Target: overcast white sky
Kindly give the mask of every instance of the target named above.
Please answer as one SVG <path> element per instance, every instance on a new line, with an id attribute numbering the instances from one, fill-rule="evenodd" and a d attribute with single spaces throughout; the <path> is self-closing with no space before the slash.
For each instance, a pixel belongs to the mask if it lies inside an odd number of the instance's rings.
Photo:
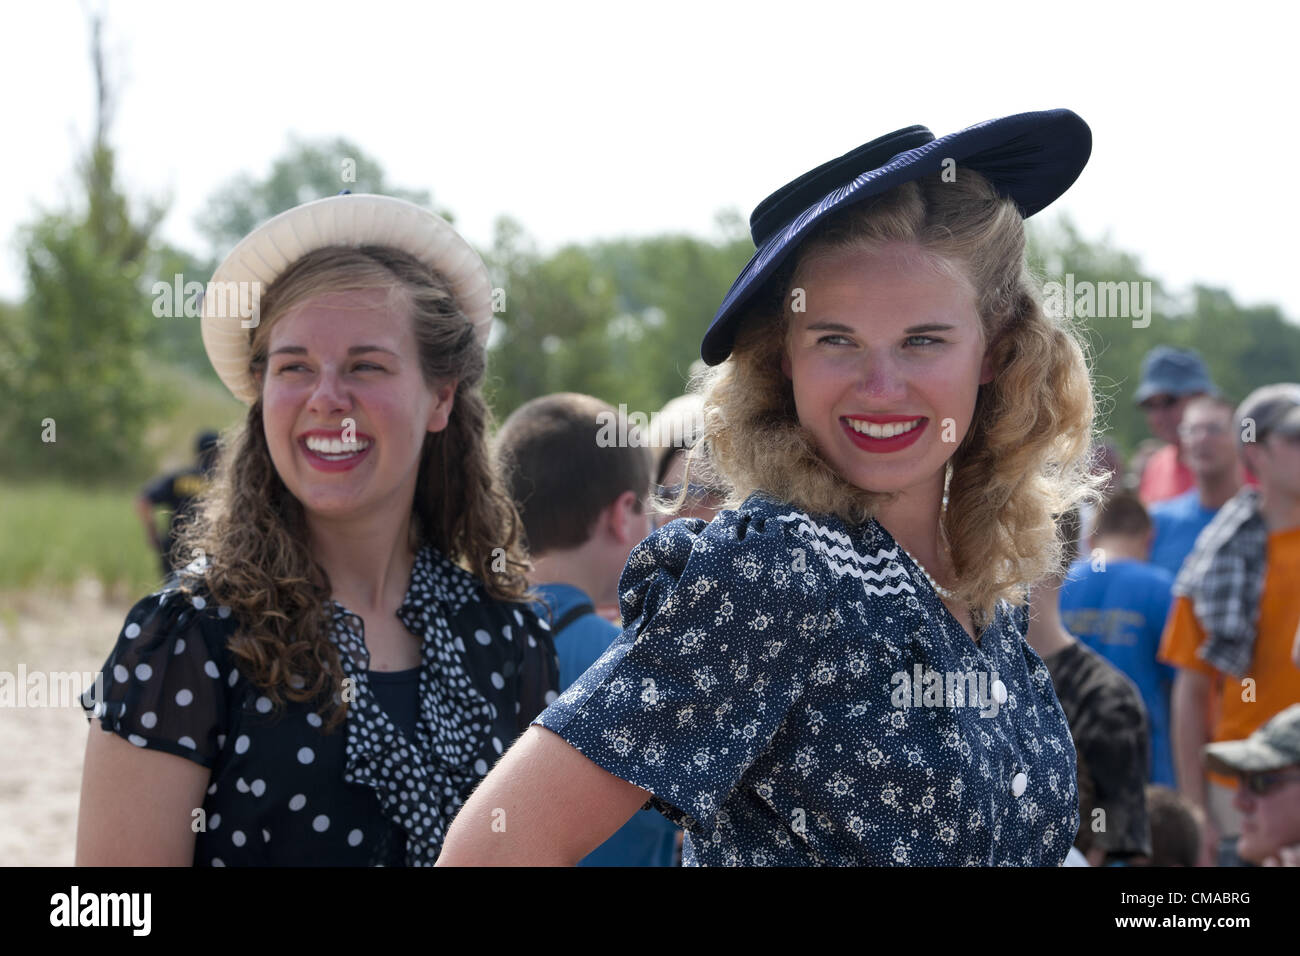
<path id="1" fill-rule="evenodd" d="M 135 195 L 169 193 L 173 203 L 163 231 L 170 240 L 206 252 L 193 221 L 214 189 L 240 170 L 263 175 L 293 133 L 306 137 L 348 136 L 382 163 L 394 184 L 429 190 L 473 243 L 486 245 L 495 216 L 508 212 L 543 244 L 670 231 L 712 234 L 714 212 L 729 205 L 747 214 L 768 192 L 810 167 L 895 128 L 919 122 L 941 135 L 994 116 L 1060 106 L 1078 111 L 1095 133 L 1092 160 L 1075 187 L 1058 203 L 1092 238 L 1110 237 L 1177 289 L 1195 280 L 1228 287 L 1242 303 L 1273 301 L 1300 320 L 1295 231 L 1298 216 L 1295 33 L 1284 4 L 1023 3 L 853 2 L 586 4 L 562 2 L 348 3 L 224 2 L 94 2 L 107 11 L 110 64 L 123 85 L 113 134 L 126 184 Z M 14 229 L 71 193 L 73 159 L 89 140 L 93 111 L 84 5 L 71 0 L 9 6 L 0 39 L 5 187 L 0 194 L 0 296 L 15 300 L 23 290 Z"/>

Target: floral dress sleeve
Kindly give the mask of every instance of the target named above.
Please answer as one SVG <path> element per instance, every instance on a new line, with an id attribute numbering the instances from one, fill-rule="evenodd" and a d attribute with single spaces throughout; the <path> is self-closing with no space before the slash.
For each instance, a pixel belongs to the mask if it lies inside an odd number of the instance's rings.
<path id="1" fill-rule="evenodd" d="M 138 747 L 172 753 L 212 769 L 223 744 L 228 718 L 226 690 L 239 674 L 228 664 L 224 650 L 225 633 L 220 621 L 229 616 L 228 608 L 208 609 L 204 597 L 170 589 L 144 597 L 130 610 L 115 645 L 102 669 L 102 693 L 93 688 L 84 694 L 81 702 L 89 720 L 98 717 L 104 731 L 116 733 Z"/>
<path id="2" fill-rule="evenodd" d="M 709 524 L 699 519 L 678 519 L 655 532 L 632 552 L 620 583 L 624 631 L 594 665 L 533 722 L 556 733 L 605 770 L 652 793 L 649 805 L 688 830 L 706 832 L 752 763 L 765 750 L 803 692 L 812 662 L 813 639 L 825 625 L 824 603 L 829 589 L 786 524 L 727 510 Z"/>

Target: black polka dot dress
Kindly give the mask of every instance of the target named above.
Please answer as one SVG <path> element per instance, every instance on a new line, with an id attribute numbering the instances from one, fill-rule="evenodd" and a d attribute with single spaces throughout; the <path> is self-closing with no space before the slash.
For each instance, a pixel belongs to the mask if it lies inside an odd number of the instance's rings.
<path id="1" fill-rule="evenodd" d="M 1061 865 L 1078 828 L 1074 747 L 1046 666 L 1025 641 L 1022 617 L 1004 602 L 975 643 L 942 603 L 924 575 L 877 521 L 854 527 L 755 495 L 707 524 L 699 519 L 674 520 L 633 549 L 619 585 L 625 630 L 605 654 L 536 719 L 607 771 L 652 793 L 650 806 L 686 829 L 683 865 Z"/>
<path id="2" fill-rule="evenodd" d="M 200 584 L 191 596 L 173 585 L 138 602 L 129 613 L 117 643 L 104 666 L 104 700 L 82 699 L 88 715 L 137 746 L 178 755 L 212 770 L 204 803 L 192 811 L 196 865 L 296 865 L 301 866 L 432 865 L 451 821 L 471 791 L 530 720 L 557 696 L 558 666 L 548 628 L 527 606 L 493 601 L 476 578 L 427 545 L 417 555 L 408 592 L 397 616 L 412 633 L 423 637 L 415 725 L 399 726 L 375 696 L 360 618 L 333 601 L 333 632 L 351 701 L 345 723 L 327 735 L 313 706 L 288 702 L 279 709 L 241 673 L 225 646 L 238 625 L 227 607 L 212 606 Z"/>

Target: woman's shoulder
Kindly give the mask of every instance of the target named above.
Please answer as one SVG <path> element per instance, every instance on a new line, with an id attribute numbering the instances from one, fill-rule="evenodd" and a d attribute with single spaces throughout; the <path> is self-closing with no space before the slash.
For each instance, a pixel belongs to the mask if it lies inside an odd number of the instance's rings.
<path id="1" fill-rule="evenodd" d="M 656 530 L 632 550 L 620 580 L 620 603 L 624 625 L 686 603 L 694 606 L 711 593 L 727 603 L 743 597 L 750 608 L 762 608 L 786 602 L 798 607 L 825 596 L 825 584 L 798 531 L 792 507 L 755 493 L 737 508 L 720 511 L 712 521 L 695 518 L 679 518 Z M 685 592 L 683 600 L 674 600 L 673 593 Z"/>
<path id="2" fill-rule="evenodd" d="M 162 587 L 140 598 L 127 612 L 119 637 L 134 641 L 132 647 L 143 649 L 166 644 L 177 654 L 183 653 L 186 642 L 199 638 L 214 651 L 224 652 L 225 641 L 239 624 L 230 607 L 218 603 L 213 597 L 201 572 L 195 574 L 192 566 L 188 573 L 172 574 Z M 178 643 L 182 644 L 179 650 L 174 646 Z"/>
<path id="3" fill-rule="evenodd" d="M 693 560 L 703 563 L 716 562 L 723 563 L 741 556 L 777 558 L 792 539 L 790 533 L 792 526 L 787 516 L 788 507 L 757 495 L 752 495 L 737 508 L 720 511 L 710 522 L 700 518 L 678 518 L 658 528 L 632 550 L 625 569 L 625 576 L 631 573 L 659 571 L 677 575 Z"/>
<path id="4" fill-rule="evenodd" d="M 186 574 L 172 575 L 162 587 L 140 598 L 128 611 L 105 666 L 107 675 L 156 673 L 160 675 L 199 672 L 218 679 L 237 679 L 236 670 L 226 646 L 239 624 L 231 609 L 215 601 L 202 575 L 192 571 Z"/>
<path id="5" fill-rule="evenodd" d="M 626 572 L 679 571 L 698 556 L 715 555 L 752 578 L 756 566 L 773 565 L 787 567 L 809 586 L 829 587 L 846 574 L 856 578 L 877 576 L 883 561 L 896 557 L 896 546 L 891 536 L 874 519 L 852 526 L 836 515 L 805 511 L 800 506 L 754 492 L 737 509 L 721 511 L 711 523 L 698 519 L 679 519 L 661 528 L 632 552 Z"/>
<path id="6" fill-rule="evenodd" d="M 220 747 L 219 739 L 228 709 L 226 698 L 240 677 L 225 645 L 237 622 L 230 609 L 215 603 L 198 575 L 172 576 L 163 587 L 141 598 L 129 611 L 94 689 L 83 695 L 82 704 L 88 718 L 99 717 L 105 729 L 119 734 L 138 746 L 159 749 L 211 766 Z"/>

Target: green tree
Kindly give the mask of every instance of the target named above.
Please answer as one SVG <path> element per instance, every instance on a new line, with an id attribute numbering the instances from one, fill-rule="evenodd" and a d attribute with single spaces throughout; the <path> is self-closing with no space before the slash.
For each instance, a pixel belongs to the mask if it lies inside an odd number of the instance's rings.
<path id="1" fill-rule="evenodd" d="M 97 97 L 95 136 L 77 171 L 85 199 L 60 212 L 44 212 L 22 235 L 28 298 L 20 312 L 7 318 L 5 337 L 16 358 L 5 368 L 5 391 L 16 397 L 17 412 L 0 425 L 6 450 L 5 468 L 9 473 L 58 474 L 83 479 L 142 473 L 147 464 L 141 461 L 142 437 L 152 416 L 166 410 L 168 396 L 150 384 L 142 362 L 152 319 L 139 285 L 149 260 L 151 239 L 165 211 L 164 202 L 148 201 L 135 208 L 118 186 L 115 155 L 108 138 L 114 103 L 102 54 L 100 18 L 91 18 L 91 50 Z"/>
<path id="2" fill-rule="evenodd" d="M 1128 454 L 1148 435 L 1142 415 L 1133 402 L 1143 355 L 1158 344 L 1178 344 L 1185 334 L 1176 301 L 1166 294 L 1160 281 L 1143 270 L 1137 257 L 1108 243 L 1088 241 L 1067 217 L 1051 223 L 1030 223 L 1028 249 L 1030 262 L 1042 284 L 1053 282 L 1064 284 L 1069 275 L 1077 288 L 1081 283 L 1126 282 L 1151 282 L 1153 305 L 1149 326 L 1135 327 L 1131 318 L 1111 317 L 1076 317 L 1072 323 L 1082 338 L 1091 369 L 1098 408 L 1098 430 Z"/>
<path id="3" fill-rule="evenodd" d="M 557 391 L 580 391 L 649 414 L 683 391 L 691 365 L 699 359 L 699 342 L 725 292 L 754 249 L 733 214 L 720 213 L 721 236 L 713 238 L 668 235 L 567 246 L 549 255 L 541 255 L 518 223 L 506 218 L 497 221 L 493 246 L 486 256 L 496 284 L 506 290 L 506 303 L 491 348 L 492 398 L 500 418 L 527 400 Z"/>
<path id="4" fill-rule="evenodd" d="M 488 395 L 499 419 L 530 398 L 558 391 L 593 391 L 608 373 L 614 347 L 605 331 L 615 312 L 614 289 L 607 276 L 601 274 L 583 248 L 571 245 L 543 257 L 518 223 L 504 216 L 495 223 L 493 245 L 485 257 L 496 286 L 505 291 L 505 308 L 496 315 L 498 326 L 490 342 Z"/>
<path id="5" fill-rule="evenodd" d="M 391 184 L 377 161 L 363 152 L 356 144 L 342 137 L 305 141 L 291 136 L 288 147 L 273 163 L 268 175 L 262 179 L 245 172 L 235 176 L 211 196 L 198 223 L 199 230 L 211 243 L 214 256 L 223 257 L 236 243 L 264 221 L 302 203 L 335 195 L 346 189 L 353 193 L 376 193 L 404 199 L 430 208 L 430 197 L 428 191 L 404 189 Z M 435 209 L 444 218 L 451 222 L 450 212 Z"/>
<path id="6" fill-rule="evenodd" d="M 1191 294 L 1191 306 L 1187 321 L 1186 345 L 1196 349 L 1204 356 L 1217 386 L 1230 399 L 1239 402 L 1253 389 L 1268 383 L 1300 380 L 1300 327 L 1287 321 L 1277 307 L 1270 305 L 1247 308 L 1237 305 L 1226 290 L 1194 285 Z"/>
<path id="7" fill-rule="evenodd" d="M 220 382 L 208 359 L 202 341 L 198 317 L 184 314 L 180 306 L 173 302 L 173 315 L 153 318 L 150 336 L 150 359 L 176 366 L 188 375 L 201 377 L 215 384 Z M 199 282 L 205 285 L 215 271 L 217 263 L 214 259 L 198 256 L 186 249 L 164 242 L 156 242 L 149 261 L 150 265 L 141 287 L 150 291 L 160 282 L 173 289 L 172 300 L 178 277 L 182 291 L 189 282 Z"/>
<path id="8" fill-rule="evenodd" d="M 1158 345 L 1196 349 L 1203 357 L 1218 388 L 1237 402 L 1253 389 L 1271 382 L 1296 380 L 1300 375 L 1300 328 L 1288 321 L 1275 306 L 1244 308 L 1225 290 L 1196 285 L 1183 294 L 1170 294 L 1158 279 L 1143 270 L 1136 255 L 1113 247 L 1107 239 L 1092 241 L 1084 238 L 1067 218 L 1045 225 L 1032 221 L 1029 232 L 1030 260 L 1042 281 L 1060 281 L 1070 273 L 1076 282 L 1150 282 L 1154 304 L 1149 324 L 1136 327 L 1130 318 L 1083 318 L 1075 323 L 1087 346 L 1100 413 L 1098 428 L 1128 454 L 1143 440 L 1150 437 L 1143 415 L 1133 402 L 1144 356 Z"/>

